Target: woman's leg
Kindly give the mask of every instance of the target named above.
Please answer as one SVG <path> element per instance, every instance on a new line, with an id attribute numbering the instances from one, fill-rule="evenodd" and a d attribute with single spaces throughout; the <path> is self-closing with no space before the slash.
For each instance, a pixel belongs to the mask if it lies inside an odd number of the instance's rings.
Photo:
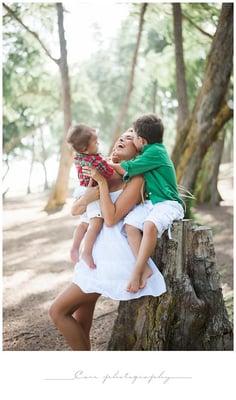
<path id="1" fill-rule="evenodd" d="M 67 289 L 56 298 L 50 308 L 49 313 L 54 323 L 65 338 L 70 346 L 74 350 L 89 350 L 90 348 L 88 337 L 88 327 L 91 326 L 91 320 L 94 308 L 97 300 L 100 295 L 96 293 L 85 293 L 76 285 L 72 283 Z M 73 313 L 81 307 L 85 307 L 82 313 L 82 323 L 73 317 Z M 86 308 L 90 310 L 90 311 L 86 319 Z"/>
<path id="2" fill-rule="evenodd" d="M 91 349 L 90 340 L 90 331 L 92 324 L 93 316 L 96 303 L 95 301 L 94 303 L 90 303 L 82 305 L 74 312 L 73 316 L 75 319 L 82 327 L 86 336 L 86 339 L 88 344 L 89 350 Z"/>

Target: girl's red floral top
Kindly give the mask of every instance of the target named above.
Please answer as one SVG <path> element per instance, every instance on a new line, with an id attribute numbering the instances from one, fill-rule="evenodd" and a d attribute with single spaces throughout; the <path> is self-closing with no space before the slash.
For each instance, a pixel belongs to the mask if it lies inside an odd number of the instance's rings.
<path id="1" fill-rule="evenodd" d="M 96 168 L 101 175 L 102 175 L 107 179 L 108 179 L 113 175 L 114 171 L 114 169 L 108 165 L 107 161 L 99 154 L 90 154 L 76 153 L 76 155 L 74 159 L 75 160 L 75 164 L 78 174 L 79 181 L 81 186 L 88 186 L 90 181 L 90 177 L 83 174 L 82 171 L 82 167 L 85 166 Z M 98 184 L 94 181 L 93 180 L 92 185 L 92 186 L 96 186 Z"/>

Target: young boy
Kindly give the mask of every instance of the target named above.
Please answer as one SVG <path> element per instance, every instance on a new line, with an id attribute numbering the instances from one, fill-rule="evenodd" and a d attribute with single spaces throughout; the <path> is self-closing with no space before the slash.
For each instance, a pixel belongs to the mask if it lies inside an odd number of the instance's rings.
<path id="1" fill-rule="evenodd" d="M 147 264 L 148 259 L 152 255 L 156 245 L 157 237 L 160 238 L 163 232 L 171 226 L 174 220 L 178 220 L 184 218 L 183 202 L 180 197 L 178 191 L 175 170 L 173 164 L 168 155 L 165 147 L 162 142 L 163 138 L 164 128 L 161 119 L 151 113 L 150 115 L 145 115 L 137 119 L 134 124 L 134 130 L 135 136 L 133 142 L 140 154 L 130 161 L 124 161 L 118 166 L 112 165 L 118 173 L 122 174 L 125 181 L 136 175 L 143 174 L 145 182 L 145 188 L 147 200 L 142 204 L 135 207 L 124 219 L 124 228 L 126 232 L 130 246 L 134 254 L 137 258 L 134 270 L 126 289 L 131 292 L 136 292 L 144 287 L 147 279 L 151 276 L 152 272 L 151 268 Z"/>
<path id="2" fill-rule="evenodd" d="M 86 187 L 91 186 L 95 186 L 96 182 L 92 181 L 89 176 L 83 174 L 83 166 L 95 167 L 104 177 L 108 179 L 113 175 L 114 171 L 112 167 L 108 165 L 106 161 L 98 152 L 98 143 L 96 130 L 84 124 L 78 124 L 70 128 L 67 135 L 67 142 L 72 145 L 72 147 L 76 153 L 75 160 L 75 164 L 77 169 L 80 186 L 75 197 L 80 197 L 84 192 Z M 81 217 L 80 223 L 75 230 L 73 237 L 73 242 L 71 250 L 71 258 L 73 262 L 77 262 L 79 249 L 82 240 L 84 237 L 84 246 L 82 252 L 81 257 L 91 269 L 96 267 L 92 256 L 92 250 L 94 244 L 103 224 L 103 220 L 98 200 L 89 204 L 85 213 Z"/>

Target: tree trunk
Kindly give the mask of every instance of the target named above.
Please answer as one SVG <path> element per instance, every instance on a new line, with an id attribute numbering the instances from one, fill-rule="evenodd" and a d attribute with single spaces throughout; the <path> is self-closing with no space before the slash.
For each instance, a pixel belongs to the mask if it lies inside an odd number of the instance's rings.
<path id="1" fill-rule="evenodd" d="M 71 124 L 72 119 L 71 114 L 71 104 L 70 85 L 67 58 L 66 40 L 65 37 L 63 17 L 63 8 L 62 3 L 56 3 L 57 12 L 58 18 L 58 28 L 60 44 L 60 56 L 59 65 L 61 77 L 62 89 L 62 97 L 64 120 L 64 134 L 62 143 L 61 148 L 61 154 L 58 173 L 55 185 L 52 191 L 47 204 L 45 208 L 46 211 L 50 211 L 59 207 L 64 204 L 67 196 L 69 177 L 70 170 L 73 159 L 72 152 L 69 148 L 65 140 L 65 137 L 69 128 Z"/>
<path id="2" fill-rule="evenodd" d="M 5 179 L 8 174 L 10 168 L 9 163 L 8 155 L 6 155 L 6 159 L 5 157 L 4 161 L 6 164 L 6 169 L 4 173 L 3 174 L 2 181 L 3 183 Z"/>
<path id="3" fill-rule="evenodd" d="M 27 194 L 30 194 L 31 192 L 30 186 L 32 173 L 33 169 L 33 167 L 35 159 L 35 137 L 36 136 L 32 135 L 32 141 L 33 139 L 32 148 L 32 154 L 30 167 L 28 181 L 27 190 Z"/>
<path id="4" fill-rule="evenodd" d="M 112 143 L 111 148 L 112 149 L 115 142 L 120 135 L 121 133 L 122 125 L 125 119 L 127 114 L 131 96 L 133 90 L 136 65 L 137 65 L 138 51 L 140 46 L 141 38 L 144 22 L 144 17 L 147 7 L 147 3 L 143 3 L 141 6 L 140 16 L 139 21 L 139 25 L 137 39 L 133 56 L 132 61 L 130 74 L 129 79 L 127 86 L 127 91 L 123 102 L 120 109 L 117 120 L 112 139 Z"/>
<path id="5" fill-rule="evenodd" d="M 182 16 L 181 7 L 180 3 L 172 3 L 173 11 L 174 34 L 175 50 L 175 54 L 176 76 L 176 84 L 178 105 L 177 124 L 177 133 L 184 124 L 188 117 L 189 113 L 188 107 L 187 88 L 185 74 L 185 68 L 183 47 L 182 24 Z"/>
<path id="6" fill-rule="evenodd" d="M 233 38 L 233 5 L 230 3 L 223 4 L 217 29 L 212 42 L 202 86 L 197 97 L 194 109 L 190 119 L 186 125 L 182 130 L 180 138 L 176 143 L 172 154 L 172 158 L 176 166 L 177 178 L 179 183 L 186 187 L 187 190 L 193 191 L 198 173 L 202 163 L 203 158 L 219 132 L 227 121 L 232 117 L 232 111 L 225 102 L 226 95 L 232 68 Z"/>
<path id="7" fill-rule="evenodd" d="M 205 156 L 202 165 L 201 170 L 198 176 L 196 184 L 195 196 L 198 204 L 208 202 L 213 206 L 218 205 L 222 199 L 217 187 L 219 171 L 222 155 L 224 147 L 224 142 L 226 131 L 224 128 L 223 130 L 219 132 L 217 139 L 212 145 Z"/>
<path id="8" fill-rule="evenodd" d="M 41 127 L 40 130 L 41 145 L 42 151 L 41 150 L 42 157 L 42 164 L 44 172 L 44 191 L 48 189 L 49 189 L 48 179 L 47 175 L 47 171 L 46 164 L 47 156 L 45 148 L 44 141 L 43 129 Z"/>
<path id="9" fill-rule="evenodd" d="M 234 148 L 234 136 L 233 127 L 230 127 L 229 130 L 231 132 L 227 132 L 224 143 L 224 148 L 222 157 L 221 162 L 224 163 L 228 163 L 233 162 L 234 156 L 233 158 Z"/>
<path id="10" fill-rule="evenodd" d="M 193 226 L 189 219 L 179 222 L 174 222 L 171 241 L 165 233 L 157 246 L 155 257 L 156 262 L 165 277 L 168 292 L 158 298 L 150 296 L 143 297 L 135 300 L 120 302 L 118 313 L 107 350 L 229 350 L 233 350 L 232 327 L 225 307 L 219 280 L 219 275 L 216 269 L 216 261 L 211 229 L 204 227 Z"/>
<path id="11" fill-rule="evenodd" d="M 4 181 L 6 178 L 8 174 L 10 169 L 8 156 L 7 154 L 5 159 L 4 157 L 4 161 L 6 164 L 6 169 L 4 173 L 3 172 L 2 183 L 4 183 Z M 5 189 L 3 189 L 3 193 L 2 194 L 3 200 L 5 200 L 5 197 L 10 188 L 8 187 Z"/>

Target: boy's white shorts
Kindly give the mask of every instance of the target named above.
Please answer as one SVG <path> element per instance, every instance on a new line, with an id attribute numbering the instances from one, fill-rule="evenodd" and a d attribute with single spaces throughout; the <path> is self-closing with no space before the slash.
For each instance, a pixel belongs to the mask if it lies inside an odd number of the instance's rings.
<path id="1" fill-rule="evenodd" d="M 158 234 L 158 238 L 160 238 L 165 230 L 170 228 L 174 220 L 180 220 L 184 218 L 184 211 L 182 206 L 176 201 L 171 201 L 169 200 L 157 203 L 158 204 L 153 205 L 151 201 L 147 200 L 142 204 L 137 205 L 124 219 L 124 225 L 128 224 L 137 228 L 143 231 L 144 222 L 149 221 L 153 222 L 157 228 Z"/>
<path id="2" fill-rule="evenodd" d="M 99 201 L 97 200 L 87 205 L 86 212 L 80 215 L 80 222 L 90 223 L 89 222 L 89 221 L 91 218 L 98 217 L 103 218 L 102 215 Z M 73 196 L 75 200 L 79 199 L 85 192 L 87 188 L 83 186 L 78 186 L 74 191 Z"/>

